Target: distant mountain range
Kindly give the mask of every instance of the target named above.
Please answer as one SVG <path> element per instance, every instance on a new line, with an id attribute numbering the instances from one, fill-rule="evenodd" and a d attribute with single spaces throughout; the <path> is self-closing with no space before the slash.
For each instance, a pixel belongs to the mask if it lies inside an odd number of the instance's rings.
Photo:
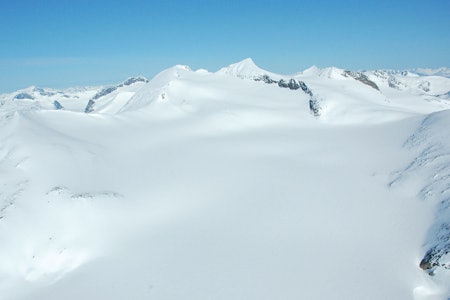
<path id="1" fill-rule="evenodd" d="M 414 69 L 401 71 L 383 70 L 355 72 L 333 67 L 320 69 L 314 66 L 304 71 L 291 75 L 276 74 L 262 69 L 255 65 L 252 59 L 249 58 L 224 68 L 215 73 L 210 73 L 206 70 L 192 71 L 187 66 L 178 66 L 164 71 L 158 75 L 149 84 L 149 80 L 143 77 L 132 77 L 117 85 L 96 87 L 74 88 L 63 90 L 56 90 L 47 88 L 31 87 L 11 93 L 0 95 L 0 103 L 4 104 L 12 102 L 16 103 L 20 100 L 29 101 L 28 105 L 22 102 L 19 106 L 47 109 L 63 109 L 88 113 L 99 112 L 115 113 L 131 109 L 135 106 L 134 102 L 139 102 L 139 107 L 145 105 L 140 94 L 150 92 L 150 98 L 162 96 L 154 94 L 156 90 L 164 90 L 166 85 L 171 79 L 171 75 L 180 72 L 189 72 L 193 74 L 214 74 L 218 77 L 221 73 L 239 78 L 278 84 L 280 80 L 285 81 L 293 80 L 303 83 L 305 88 L 309 89 L 308 93 L 312 94 L 312 90 L 308 88 L 309 80 L 313 86 L 319 82 L 328 83 L 332 86 L 346 78 L 356 81 L 378 91 L 373 97 L 379 97 L 392 100 L 400 93 L 411 96 L 411 107 L 406 105 L 408 109 L 413 109 L 414 105 L 423 101 L 413 99 L 420 99 L 433 102 L 440 108 L 447 103 L 440 100 L 450 100 L 450 92 L 449 83 L 450 69 L 442 68 L 434 70 L 430 69 Z M 311 102 L 318 106 L 314 109 L 318 115 L 319 101 L 325 106 L 326 97 L 321 96 L 321 100 L 314 96 Z M 148 104 L 154 100 L 147 99 Z"/>

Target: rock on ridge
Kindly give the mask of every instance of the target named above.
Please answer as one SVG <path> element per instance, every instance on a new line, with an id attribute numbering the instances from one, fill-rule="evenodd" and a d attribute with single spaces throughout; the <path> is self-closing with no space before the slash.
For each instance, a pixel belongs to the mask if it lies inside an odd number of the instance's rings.
<path id="1" fill-rule="evenodd" d="M 94 111 L 94 107 L 96 102 L 98 99 L 110 94 L 118 89 L 126 86 L 130 86 L 134 84 L 140 82 L 147 83 L 150 81 L 149 80 L 142 76 L 137 76 L 139 77 L 131 77 L 126 80 L 122 83 L 115 86 L 111 86 L 104 88 L 99 92 L 94 95 L 88 102 L 88 103 L 85 108 L 84 112 L 86 113 L 90 113 Z"/>
<path id="2" fill-rule="evenodd" d="M 370 80 L 367 76 L 361 72 L 354 72 L 347 70 L 346 69 L 343 73 L 344 76 L 353 78 L 358 81 L 362 82 L 362 83 L 367 85 L 379 91 L 381 91 L 380 90 L 376 83 Z"/>
<path id="3" fill-rule="evenodd" d="M 288 88 L 291 90 L 296 90 L 301 89 L 305 93 L 310 96 L 309 103 L 309 108 L 311 113 L 315 116 L 320 116 L 321 109 L 320 104 L 316 97 L 314 96 L 312 92 L 304 82 L 292 78 L 287 81 L 285 79 L 275 80 L 270 77 L 266 74 L 264 74 L 252 79 L 256 81 L 261 81 L 267 84 L 272 84 L 276 83 L 279 87 L 284 88 Z"/>

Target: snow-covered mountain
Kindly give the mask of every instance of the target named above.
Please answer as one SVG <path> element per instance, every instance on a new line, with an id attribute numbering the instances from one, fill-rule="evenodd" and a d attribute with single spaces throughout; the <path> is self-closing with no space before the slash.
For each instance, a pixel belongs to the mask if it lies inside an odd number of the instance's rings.
<path id="1" fill-rule="evenodd" d="M 449 78 L 450 76 L 450 69 L 446 67 L 442 67 L 437 69 L 425 68 L 419 68 L 408 70 L 411 72 L 419 75 L 426 76 L 440 76 Z"/>
<path id="2" fill-rule="evenodd" d="M 0 96 L 0 282 L 0 299 L 400 299 L 447 299 L 450 295 L 450 79 L 435 72 L 413 71 L 352 71 L 335 68 L 311 68 L 295 74 L 277 74 L 261 69 L 250 58 L 213 72 L 178 65 L 163 71 L 152 79 L 133 77 L 117 85 L 59 90 L 33 87 Z"/>
<path id="3" fill-rule="evenodd" d="M 354 72 L 333 67 L 321 69 L 314 66 L 302 72 L 292 75 L 286 75 L 276 74 L 260 68 L 249 58 L 242 61 L 223 68 L 215 73 L 211 73 L 205 70 L 192 71 L 188 66 L 176 66 L 160 73 L 150 83 L 145 77 L 137 77 L 129 78 L 121 84 L 110 86 L 78 88 L 61 91 L 32 87 L 9 94 L 0 95 L 0 104 L 5 107 L 10 107 L 14 110 L 21 109 L 62 109 L 79 112 L 114 114 L 125 111 L 140 109 L 167 95 L 164 91 L 174 90 L 169 85 L 189 80 L 197 81 L 201 90 L 212 81 L 222 81 L 234 78 L 255 81 L 293 90 L 300 89 L 316 102 L 315 115 L 322 115 L 324 119 L 336 114 L 340 116 L 338 122 L 344 121 L 341 117 L 342 110 L 352 114 L 356 108 L 366 108 L 370 110 L 370 117 L 374 117 L 372 105 L 383 111 L 384 115 L 403 113 L 408 113 L 412 114 L 430 112 L 448 108 L 450 96 L 450 78 L 438 76 L 420 76 L 409 71 L 376 71 Z M 362 117 L 360 110 L 353 117 Z M 443 73 L 446 68 L 440 68 L 438 72 Z M 317 96 L 313 93 L 315 89 Z"/>

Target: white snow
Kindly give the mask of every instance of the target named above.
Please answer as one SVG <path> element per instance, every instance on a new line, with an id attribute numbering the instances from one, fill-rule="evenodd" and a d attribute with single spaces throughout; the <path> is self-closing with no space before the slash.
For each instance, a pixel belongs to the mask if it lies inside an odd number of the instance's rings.
<path id="1" fill-rule="evenodd" d="M 440 68 L 435 69 L 427 68 L 418 68 L 410 70 L 411 72 L 416 73 L 420 75 L 431 76 L 435 76 L 450 77 L 450 69 L 446 67 L 442 67 Z"/>
<path id="2" fill-rule="evenodd" d="M 247 58 L 239 62 L 232 64 L 219 70 L 217 73 L 229 75 L 244 79 L 254 79 L 259 77 L 262 75 L 266 74 L 270 76 L 275 79 L 279 79 L 281 76 L 277 74 L 264 70 L 257 66 L 251 58 Z"/>
<path id="3" fill-rule="evenodd" d="M 63 110 L 56 110 L 50 105 L 55 97 L 37 95 L 35 100 L 12 99 L 17 93 L 1 96 L 0 120 L 0 298 L 5 300 L 34 299 L 373 299 L 443 299 L 450 296 L 445 269 L 432 277 L 419 268 L 431 227 L 436 220 L 436 201 L 424 201 L 420 191 L 429 184 L 436 166 L 405 171 L 421 151 L 404 146 L 430 113 L 440 111 L 440 119 L 449 119 L 449 102 L 434 95 L 416 93 L 416 88 L 395 89 L 379 78 L 380 91 L 341 74 L 343 70 L 313 68 L 292 77 L 305 83 L 319 100 L 323 108 L 320 117 L 314 117 L 309 110 L 309 96 L 300 89 L 292 90 L 252 80 L 266 74 L 275 80 L 291 76 L 265 72 L 248 59 L 213 73 L 204 70 L 192 71 L 186 66 L 176 66 L 162 72 L 150 81 L 121 87 L 97 100 L 93 113 L 83 113 L 87 103 L 102 87 L 70 92 Z M 426 134 L 426 145 L 435 143 L 449 122 L 435 121 Z M 436 90 L 449 90 L 448 82 L 438 77 Z M 447 183 L 442 180 L 438 192 Z"/>

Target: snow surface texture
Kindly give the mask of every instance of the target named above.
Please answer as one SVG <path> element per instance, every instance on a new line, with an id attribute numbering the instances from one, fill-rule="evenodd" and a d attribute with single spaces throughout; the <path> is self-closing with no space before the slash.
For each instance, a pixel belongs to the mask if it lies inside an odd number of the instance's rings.
<path id="1" fill-rule="evenodd" d="M 135 76 L 116 86 L 76 88 L 63 91 L 33 87 L 0 96 L 0 295 L 0 299 L 379 299 L 447 299 L 450 295 L 449 221 L 450 217 L 450 110 L 450 79 L 438 76 L 423 76 L 412 72 L 382 71 L 353 72 L 336 68 L 319 69 L 314 67 L 294 75 L 276 74 L 260 69 L 250 58 L 212 73 L 179 65 L 164 71 L 151 80 Z"/>
<path id="2" fill-rule="evenodd" d="M 426 243 L 428 250 L 420 264 L 421 268 L 428 271 L 429 274 L 434 276 L 436 272 L 442 272 L 442 269 L 450 269 L 450 130 L 450 120 L 448 111 L 444 111 L 428 115 L 424 120 L 419 128 L 406 142 L 405 146 L 412 149 L 416 149 L 420 152 L 415 159 L 400 174 L 392 184 L 402 181 L 412 176 L 417 176 L 418 173 L 422 175 L 424 184 L 420 191 L 420 198 L 435 203 L 437 208 L 435 221 L 433 225 L 429 230 L 428 239 Z"/>

